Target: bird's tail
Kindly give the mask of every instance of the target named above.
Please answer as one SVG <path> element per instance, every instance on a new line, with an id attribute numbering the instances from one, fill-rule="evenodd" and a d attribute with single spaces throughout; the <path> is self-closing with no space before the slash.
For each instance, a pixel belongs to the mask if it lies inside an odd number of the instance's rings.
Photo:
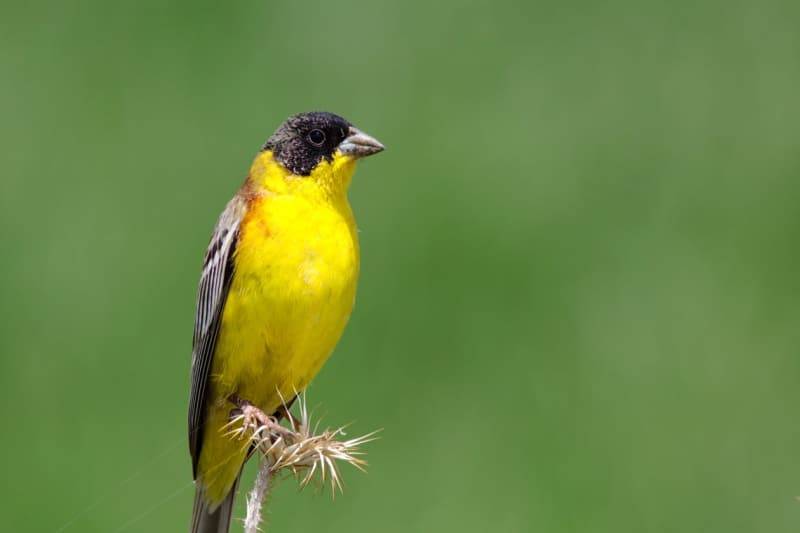
<path id="1" fill-rule="evenodd" d="M 229 493 L 216 509 L 211 510 L 210 506 L 203 495 L 203 491 L 199 484 L 195 486 L 195 495 L 190 529 L 190 533 L 228 533 L 232 516 L 239 479 L 238 475 Z"/>

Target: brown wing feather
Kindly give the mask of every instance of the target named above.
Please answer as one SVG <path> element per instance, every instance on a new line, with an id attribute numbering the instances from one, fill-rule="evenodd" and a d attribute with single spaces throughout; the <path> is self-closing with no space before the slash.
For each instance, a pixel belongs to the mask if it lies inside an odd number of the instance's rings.
<path id="1" fill-rule="evenodd" d="M 189 445 L 195 478 L 200 454 L 208 382 L 214 352 L 219 332 L 221 316 L 227 296 L 234 268 L 233 259 L 238 239 L 239 227 L 247 206 L 246 200 L 237 194 L 228 204 L 220 216 L 207 249 L 198 289 L 193 340 L 191 375 L 191 387 L 188 417 Z"/>

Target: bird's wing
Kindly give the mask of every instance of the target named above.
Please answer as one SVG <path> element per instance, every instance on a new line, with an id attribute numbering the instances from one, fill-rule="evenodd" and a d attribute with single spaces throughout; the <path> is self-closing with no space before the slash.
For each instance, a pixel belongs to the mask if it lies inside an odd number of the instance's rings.
<path id="1" fill-rule="evenodd" d="M 209 377 L 212 361 L 220 326 L 222 312 L 228 293 L 233 272 L 233 257 L 237 242 L 241 220 L 246 210 L 246 200 L 238 195 L 229 202 L 218 221 L 207 249 L 197 295 L 193 343 L 191 374 L 191 390 L 188 417 L 189 445 L 195 477 L 199 459 Z"/>

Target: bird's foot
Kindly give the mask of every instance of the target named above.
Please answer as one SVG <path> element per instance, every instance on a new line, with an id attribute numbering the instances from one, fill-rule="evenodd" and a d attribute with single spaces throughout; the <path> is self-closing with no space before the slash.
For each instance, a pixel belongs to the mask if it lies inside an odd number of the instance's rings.
<path id="1" fill-rule="evenodd" d="M 236 407 L 230 412 L 230 420 L 228 427 L 236 424 L 236 422 L 241 422 L 241 425 L 232 430 L 231 434 L 241 435 L 248 434 L 255 440 L 267 438 L 275 434 L 279 435 L 288 430 L 281 426 L 276 418 L 268 415 L 247 400 L 242 399 L 237 396 L 233 396 L 229 399 Z"/>
<path id="2" fill-rule="evenodd" d="M 255 432 L 261 427 L 270 428 L 277 424 L 277 421 L 273 418 L 267 415 L 260 409 L 252 405 L 248 404 L 239 408 L 243 417 L 242 425 L 245 429 L 249 429 Z"/>

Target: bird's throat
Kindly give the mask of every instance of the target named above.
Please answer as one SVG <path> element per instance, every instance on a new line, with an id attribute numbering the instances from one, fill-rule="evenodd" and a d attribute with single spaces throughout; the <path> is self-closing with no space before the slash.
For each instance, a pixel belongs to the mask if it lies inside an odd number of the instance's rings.
<path id="1" fill-rule="evenodd" d="M 252 164 L 246 186 L 255 194 L 271 193 L 276 194 L 289 194 L 303 197 L 311 201 L 317 201 L 329 203 L 335 203 L 345 200 L 356 164 L 356 160 L 350 156 L 335 153 L 331 161 L 321 160 L 308 177 L 293 174 L 289 171 L 274 158 L 272 152 L 267 150 L 259 153 Z"/>

